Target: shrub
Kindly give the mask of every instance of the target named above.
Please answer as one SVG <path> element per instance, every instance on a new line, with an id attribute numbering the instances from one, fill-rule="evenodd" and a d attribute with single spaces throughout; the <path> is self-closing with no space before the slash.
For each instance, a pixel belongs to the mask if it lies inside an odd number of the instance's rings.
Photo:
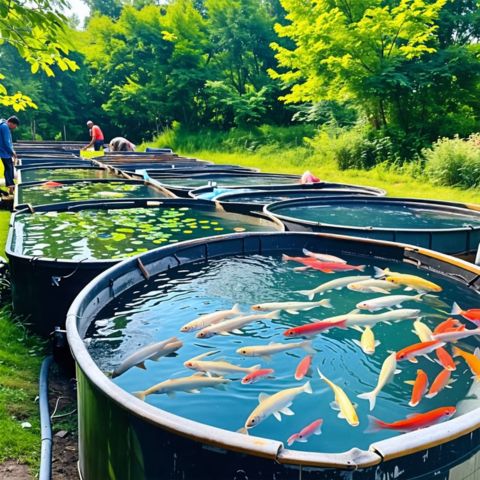
<path id="1" fill-rule="evenodd" d="M 423 150 L 423 154 L 426 160 L 426 170 L 427 174 L 432 181 L 437 184 L 451 186 L 455 185 L 469 188 L 478 186 L 480 182 L 480 134 L 470 136 L 467 140 L 456 137 L 452 139 L 446 138 L 442 138 L 433 144 L 431 148 Z"/>

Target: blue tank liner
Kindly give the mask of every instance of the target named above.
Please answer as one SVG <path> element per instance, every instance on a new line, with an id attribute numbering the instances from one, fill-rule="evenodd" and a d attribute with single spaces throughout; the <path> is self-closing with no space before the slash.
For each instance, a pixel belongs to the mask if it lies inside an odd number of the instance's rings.
<path id="1" fill-rule="evenodd" d="M 148 153 L 155 153 L 164 154 L 164 153 L 168 154 L 172 154 L 173 152 L 173 150 L 169 148 L 162 148 L 146 147 L 145 152 Z"/>
<path id="2" fill-rule="evenodd" d="M 339 255 L 352 254 L 415 264 L 422 270 L 433 270 L 478 293 L 480 289 L 480 268 L 467 262 L 424 249 L 388 242 L 337 235 L 306 233 L 248 233 L 186 242 L 157 249 L 127 260 L 104 272 L 83 289 L 73 303 L 67 315 L 67 338 L 77 366 L 79 419 L 79 467 L 83 480 L 94 480 L 106 478 L 145 480 L 161 479 L 212 480 L 240 479 L 319 480 L 348 479 L 352 480 L 439 479 L 471 480 L 478 477 L 480 467 L 473 457 L 480 447 L 480 408 L 441 424 L 372 444 L 368 450 L 355 449 L 339 453 L 303 452 L 287 449 L 283 443 L 253 436 L 248 436 L 198 423 L 153 407 L 129 394 L 106 377 L 91 358 L 83 340 L 91 323 L 102 309 L 125 291 L 145 283 L 146 278 L 180 265 L 233 255 L 296 253 L 303 248 Z"/>
<path id="3" fill-rule="evenodd" d="M 93 184 L 107 184 L 112 182 L 120 182 L 132 185 L 144 185 L 151 192 L 150 199 L 161 198 L 175 198 L 175 196 L 168 190 L 159 185 L 139 179 L 110 179 L 79 180 L 62 180 L 62 184 L 67 185 L 71 185 L 88 183 Z M 14 210 L 21 210 L 26 208 L 30 209 L 32 207 L 36 209 L 40 205 L 22 201 L 24 191 L 32 187 L 44 185 L 45 181 L 39 182 L 31 182 L 18 185 L 15 190 L 14 199 Z M 62 204 L 66 202 L 49 202 L 44 205 L 53 205 Z"/>
<path id="4" fill-rule="evenodd" d="M 303 220 L 282 214 L 282 209 L 293 207 L 306 207 L 331 205 L 333 209 L 337 205 L 389 205 L 402 205 L 415 208 L 426 208 L 444 213 L 461 214 L 471 215 L 480 217 L 480 205 L 443 201 L 406 198 L 383 198 L 379 197 L 351 198 L 342 197 L 335 199 L 303 199 L 272 203 L 265 206 L 263 211 L 267 214 L 282 221 L 288 231 L 319 232 L 347 235 L 406 243 L 469 259 L 476 251 L 480 241 L 480 227 L 473 226 L 457 228 L 431 229 L 379 228 L 368 226 L 359 227 L 344 225 L 337 225 Z"/>
<path id="5" fill-rule="evenodd" d="M 15 313 L 24 317 L 33 330 L 43 336 L 48 337 L 57 325 L 63 328 L 66 313 L 71 303 L 82 287 L 104 270 L 121 261 L 117 259 L 107 260 L 74 260 L 28 256 L 14 251 L 14 227 L 16 216 L 21 213 L 29 213 L 29 207 L 12 214 L 6 247 L 6 254 L 9 260 L 12 290 L 12 302 Z M 88 209 L 138 208 L 143 207 L 149 208 L 174 207 L 188 207 L 201 210 L 214 211 L 217 207 L 211 202 L 188 199 L 131 199 L 127 200 L 96 200 L 41 206 L 34 210 L 38 212 L 65 211 L 78 211 Z M 260 214 L 244 211 L 245 216 L 259 220 L 271 229 L 283 231 L 283 225 L 278 221 Z"/>

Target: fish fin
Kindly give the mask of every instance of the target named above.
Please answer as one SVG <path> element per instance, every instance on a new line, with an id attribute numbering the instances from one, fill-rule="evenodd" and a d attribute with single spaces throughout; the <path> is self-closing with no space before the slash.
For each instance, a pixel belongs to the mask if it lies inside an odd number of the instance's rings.
<path id="1" fill-rule="evenodd" d="M 411 357 L 407 359 L 409 360 L 408 361 L 415 364 L 419 362 L 418 361 L 416 357 Z"/>
<path id="2" fill-rule="evenodd" d="M 291 416 L 296 414 L 288 407 L 285 407 L 280 410 L 281 413 L 287 416 Z"/>
<path id="3" fill-rule="evenodd" d="M 300 313 L 296 310 L 293 310 L 289 309 L 287 310 L 286 311 L 286 312 L 291 314 L 293 315 L 297 315 Z"/>
<path id="4" fill-rule="evenodd" d="M 319 306 L 323 306 L 325 308 L 333 308 L 332 304 L 331 303 L 330 299 L 322 299 L 320 303 L 321 305 Z"/>
<path id="5" fill-rule="evenodd" d="M 261 368 L 261 364 L 257 364 L 255 365 L 254 365 L 250 367 L 248 367 L 248 370 L 251 372 L 253 372 Z"/>
<path id="6" fill-rule="evenodd" d="M 303 342 L 301 346 L 301 348 L 305 350 L 308 353 L 314 354 L 317 353 L 315 349 L 313 348 L 312 344 L 312 340 L 308 340 L 304 342 Z"/>
<path id="7" fill-rule="evenodd" d="M 413 385 L 415 384 L 415 380 L 407 380 L 405 381 L 404 382 L 404 383 L 409 385 Z"/>
<path id="8" fill-rule="evenodd" d="M 381 343 L 381 341 L 377 340 L 375 340 L 374 345 L 376 347 L 378 347 Z"/>
<path id="9" fill-rule="evenodd" d="M 273 412 L 272 411 L 273 416 L 279 421 L 282 421 L 281 414 L 277 411 Z"/>
<path id="10" fill-rule="evenodd" d="M 366 267 L 366 265 L 358 265 L 360 266 L 356 266 L 356 270 L 358 270 L 362 272 L 364 272 Z"/>
<path id="11" fill-rule="evenodd" d="M 334 272 L 333 270 L 329 269 L 328 269 L 321 268 L 317 269 L 324 273 L 329 274 L 333 274 Z"/>
<path id="12" fill-rule="evenodd" d="M 239 429 L 238 428 L 237 433 L 246 434 L 244 435 L 249 435 L 248 432 L 247 428 L 245 427 L 243 427 Z"/>
<path id="13" fill-rule="evenodd" d="M 372 292 L 386 294 L 391 294 L 391 292 L 385 289 L 383 289 L 379 287 L 370 287 L 370 289 Z"/>
<path id="14" fill-rule="evenodd" d="M 404 291 L 413 291 L 414 289 L 412 287 L 408 287 L 408 286 L 404 288 Z"/>
<path id="15" fill-rule="evenodd" d="M 397 309 L 402 308 L 402 305 L 400 304 L 396 304 L 395 306 Z"/>
<path id="16" fill-rule="evenodd" d="M 360 311 L 361 310 L 356 308 L 352 310 L 345 315 L 346 316 L 356 314 L 358 314 Z"/>
<path id="17" fill-rule="evenodd" d="M 147 369 L 145 365 L 145 362 L 144 361 L 140 362 L 140 363 L 135 366 L 137 367 L 145 370 Z"/>
<path id="18" fill-rule="evenodd" d="M 359 326 L 357 325 L 353 325 L 351 328 L 356 330 L 360 332 L 361 333 L 363 333 L 363 329 Z"/>
<path id="19" fill-rule="evenodd" d="M 293 271 L 298 272 L 302 272 L 307 270 L 311 268 L 312 267 L 307 266 L 303 266 L 301 267 L 297 267 L 293 268 Z"/>
<path id="20" fill-rule="evenodd" d="M 304 438 L 298 438 L 296 441 L 300 443 L 307 443 L 308 440 Z"/>
<path id="21" fill-rule="evenodd" d="M 292 257 L 289 256 L 285 254 L 282 254 L 282 261 L 286 262 L 287 261 L 291 260 Z"/>
<path id="22" fill-rule="evenodd" d="M 188 393 L 196 394 L 200 393 L 200 390 L 198 389 L 190 389 L 192 390 L 188 390 Z"/>
<path id="23" fill-rule="evenodd" d="M 166 392 L 167 396 L 171 398 L 175 397 L 176 395 L 174 391 L 168 391 L 170 392 Z"/>
<path id="24" fill-rule="evenodd" d="M 331 403 L 329 404 L 332 409 L 332 410 L 336 411 L 340 411 L 340 407 L 338 405 L 336 401 L 331 401 L 333 402 L 329 402 Z"/>
<path id="25" fill-rule="evenodd" d="M 374 389 L 373 391 L 360 394 L 357 395 L 358 398 L 368 400 L 369 402 L 370 412 L 374 409 L 376 402 L 376 397 L 377 395 Z"/>
<path id="26" fill-rule="evenodd" d="M 388 321 L 384 321 L 384 323 L 386 323 L 388 325 L 392 325 L 392 322 Z"/>
<path id="27" fill-rule="evenodd" d="M 302 253 L 306 256 L 310 257 L 315 258 L 315 256 L 312 252 L 305 248 L 303 248 L 302 251 Z"/>
<path id="28" fill-rule="evenodd" d="M 314 393 L 313 392 L 310 381 L 307 381 L 303 386 L 304 392 L 310 394 Z"/>
<path id="29" fill-rule="evenodd" d="M 436 393 L 429 393 L 425 395 L 425 397 L 430 399 L 435 397 L 436 396 L 438 392 L 434 392 Z"/>
<path id="30" fill-rule="evenodd" d="M 461 315 L 462 310 L 459 305 L 455 302 L 454 302 L 452 306 L 452 308 L 450 314 L 453 315 Z"/>
<path id="31" fill-rule="evenodd" d="M 345 419 L 346 418 L 343 413 L 344 412 L 339 411 L 337 415 L 337 417 L 341 419 Z"/>
<path id="32" fill-rule="evenodd" d="M 444 389 L 445 388 L 450 389 L 453 387 L 449 385 L 445 385 Z M 476 377 L 471 377 L 474 378 Z"/>
<path id="33" fill-rule="evenodd" d="M 138 392 L 133 392 L 132 395 L 133 395 L 137 398 L 144 401 L 146 396 L 146 395 L 145 391 L 136 391 Z"/>
<path id="34" fill-rule="evenodd" d="M 265 316 L 266 318 L 271 319 L 279 319 L 281 314 L 281 310 L 274 310 Z"/>
<path id="35" fill-rule="evenodd" d="M 219 353 L 219 350 L 215 350 L 213 351 L 208 351 L 192 358 L 189 360 L 187 361 L 194 361 L 201 360 L 201 359 L 214 354 Z"/>
<path id="36" fill-rule="evenodd" d="M 271 396 L 267 394 L 262 392 L 262 393 L 259 394 L 258 399 L 259 403 L 261 403 L 270 397 Z"/>
<path id="37" fill-rule="evenodd" d="M 245 333 L 241 331 L 243 330 L 238 329 L 234 329 L 233 331 L 232 329 L 232 333 L 239 334 L 239 335 L 243 335 Z"/>
<path id="38" fill-rule="evenodd" d="M 422 356 L 431 362 L 434 363 L 434 359 L 433 361 L 427 354 L 423 355 Z"/>
<path id="39" fill-rule="evenodd" d="M 225 331 L 221 331 L 223 332 L 218 332 L 218 335 L 225 336 L 230 336 L 231 334 L 232 333 Z M 236 332 L 234 331 L 238 329 L 236 329 L 231 331 L 234 332 Z"/>
<path id="40" fill-rule="evenodd" d="M 304 311 L 309 311 L 317 307 L 315 304 L 314 306 L 312 306 L 305 308 L 301 309 Z"/>
<path id="41" fill-rule="evenodd" d="M 235 313 L 240 313 L 240 305 L 239 303 L 235 303 L 232 308 L 231 311 Z"/>
<path id="42" fill-rule="evenodd" d="M 200 371 L 195 373 L 191 376 L 206 376 L 206 372 Z"/>
<path id="43" fill-rule="evenodd" d="M 474 355 L 478 358 L 480 358 L 480 348 L 478 347 L 476 347 L 474 351 Z"/>
<path id="44" fill-rule="evenodd" d="M 389 272 L 389 270 L 387 269 L 382 269 L 378 267 L 374 266 L 374 268 L 373 266 L 375 274 L 374 277 L 377 278 L 378 278 L 386 276 Z"/>
<path id="45" fill-rule="evenodd" d="M 309 300 L 312 300 L 314 297 L 314 292 L 313 294 L 311 290 L 298 290 L 300 291 L 296 291 L 296 293 L 307 296 Z"/>
<path id="46" fill-rule="evenodd" d="M 356 339 L 352 339 L 352 340 L 357 346 L 362 347 L 361 343 L 360 341 Z"/>
<path id="47" fill-rule="evenodd" d="M 396 369 L 394 372 L 395 376 L 396 375 L 401 373 L 401 370 L 400 369 Z"/>

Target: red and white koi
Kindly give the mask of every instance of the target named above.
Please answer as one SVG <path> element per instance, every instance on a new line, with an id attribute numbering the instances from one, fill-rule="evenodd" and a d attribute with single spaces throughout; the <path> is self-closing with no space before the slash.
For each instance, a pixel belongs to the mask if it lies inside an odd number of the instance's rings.
<path id="1" fill-rule="evenodd" d="M 396 357 L 397 361 L 403 361 L 407 360 L 413 363 L 418 363 L 417 356 L 425 356 L 438 348 L 445 346 L 445 342 L 433 340 L 432 341 L 422 342 L 418 343 L 408 346 L 401 350 L 397 352 Z"/>
<path id="2" fill-rule="evenodd" d="M 310 375 L 311 371 L 312 355 L 307 355 L 300 361 L 296 368 L 294 378 L 298 381 L 302 380 L 306 375 Z"/>
<path id="3" fill-rule="evenodd" d="M 258 369 L 248 374 L 244 377 L 242 378 L 241 383 L 244 384 L 252 384 L 257 382 L 262 379 L 267 378 L 274 378 L 271 376 L 274 372 L 274 369 Z"/>
<path id="4" fill-rule="evenodd" d="M 320 321 L 307 324 L 296 327 L 293 327 L 285 331 L 283 335 L 287 337 L 307 337 L 314 336 L 323 332 L 326 332 L 333 328 L 346 328 L 346 319 L 334 322 L 328 321 Z"/>
<path id="5" fill-rule="evenodd" d="M 328 262 L 341 263 L 345 264 L 348 262 L 340 258 L 332 255 L 326 254 L 317 253 L 310 251 L 305 248 L 302 249 L 303 254 L 309 257 L 311 257 L 321 261 Z"/>
<path id="6" fill-rule="evenodd" d="M 318 419 L 302 429 L 301 431 L 290 436 L 287 441 L 287 445 L 289 446 L 296 442 L 304 443 L 307 442 L 309 437 L 313 435 L 318 435 L 322 434 L 321 429 L 323 423 L 323 419 Z"/>
<path id="7" fill-rule="evenodd" d="M 480 326 L 480 309 L 473 309 L 463 310 L 455 301 L 452 306 L 451 315 L 459 315 L 468 320 Z"/>
<path id="8" fill-rule="evenodd" d="M 458 320 L 451 317 L 437 325 L 433 331 L 434 334 L 445 333 L 443 332 L 452 331 L 456 331 L 461 330 L 467 328 Z"/>
<path id="9" fill-rule="evenodd" d="M 316 259 L 308 257 L 291 257 L 286 254 L 282 255 L 282 260 L 287 261 L 294 261 L 300 263 L 305 266 L 296 269 L 299 271 L 305 270 L 310 268 L 322 271 L 324 273 L 333 273 L 336 271 L 343 271 L 358 270 L 363 272 L 367 265 L 361 265 L 357 266 L 351 265 L 345 263 L 331 262 L 326 262 L 320 261 Z"/>

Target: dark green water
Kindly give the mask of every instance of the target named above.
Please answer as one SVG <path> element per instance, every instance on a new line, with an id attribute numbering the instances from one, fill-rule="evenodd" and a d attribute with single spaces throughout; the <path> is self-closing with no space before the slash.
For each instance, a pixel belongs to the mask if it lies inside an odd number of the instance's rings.
<path id="1" fill-rule="evenodd" d="M 118 176 L 111 173 L 107 170 L 101 169 L 90 169 L 86 168 L 70 169 L 71 168 L 65 169 L 61 168 L 53 169 L 40 168 L 42 169 L 28 170 L 22 170 L 21 174 L 22 178 L 22 183 L 31 182 L 69 180 L 100 179 L 110 179 L 119 178 Z"/>
<path id="2" fill-rule="evenodd" d="M 350 203 L 339 203 L 320 205 L 291 206 L 275 208 L 272 213 L 314 222 L 346 226 L 409 229 L 436 229 L 459 228 L 467 226 L 480 226 L 480 214 L 474 211 L 470 213 L 466 210 L 455 213 L 438 210 L 420 206 L 418 208 L 410 206 L 393 204 L 379 204 L 375 202 L 370 205 Z"/>
<path id="3" fill-rule="evenodd" d="M 122 181 L 100 182 L 82 182 L 68 183 L 55 187 L 49 187 L 43 184 L 34 186 L 22 185 L 18 186 L 18 204 L 28 203 L 32 205 L 41 205 L 74 201 L 109 199 L 136 198 L 165 197 L 162 193 L 153 188 L 143 184 L 133 184 Z"/>
<path id="4" fill-rule="evenodd" d="M 195 187 L 207 186 L 211 182 L 221 186 L 240 186 L 244 185 L 248 186 L 265 185 L 277 185 L 298 184 L 300 180 L 295 178 L 278 176 L 279 177 L 260 177 L 255 175 L 233 176 L 226 175 L 219 177 L 208 177 L 196 178 L 192 176 L 190 177 L 179 177 L 174 179 L 170 178 L 157 178 L 157 180 L 166 186 L 186 187 L 197 188 Z"/>
<path id="5" fill-rule="evenodd" d="M 121 295 L 98 314 L 94 325 L 87 334 L 90 353 L 103 371 L 111 372 L 129 355 L 146 345 L 175 335 L 185 343 L 176 356 L 146 362 L 147 369 L 132 368 L 114 381 L 128 392 L 143 390 L 166 379 L 190 375 L 195 372 L 183 366 L 184 361 L 207 351 L 217 351 L 207 360 L 225 360 L 245 368 L 260 363 L 262 367 L 275 369 L 274 379 L 264 379 L 252 385 L 242 385 L 236 375 L 225 391 L 208 388 L 197 394 L 180 392 L 173 398 L 159 394 L 148 395 L 146 402 L 164 410 L 199 422 L 234 431 L 243 426 L 246 419 L 258 404 L 258 395 L 263 392 L 270 394 L 306 383 L 294 380 L 294 370 L 305 352 L 297 350 L 275 354 L 270 362 L 259 357 L 243 357 L 235 352 L 239 347 L 277 342 L 297 342 L 299 339 L 285 339 L 283 333 L 287 328 L 351 311 L 360 300 L 380 296 L 376 294 L 364 294 L 346 289 L 332 291 L 314 299 L 330 298 L 333 309 L 317 308 L 294 315 L 282 311 L 280 320 L 267 320 L 251 324 L 242 329 L 243 334 L 219 335 L 206 339 L 197 339 L 194 332 L 181 334 L 180 327 L 200 315 L 230 308 L 238 301 L 243 312 L 252 313 L 250 306 L 257 303 L 277 301 L 305 301 L 306 297 L 296 292 L 339 277 L 354 275 L 361 272 L 350 272 L 330 275 L 315 271 L 300 274 L 292 270 L 298 264 L 282 262 L 279 257 L 254 255 L 249 257 L 232 257 L 182 267 L 157 276 Z M 357 399 L 358 394 L 372 390 L 376 385 L 382 363 L 392 350 L 396 351 L 420 340 L 412 331 L 413 320 L 404 320 L 393 324 L 379 323 L 373 329 L 375 336 L 381 343 L 373 355 L 368 356 L 352 341 L 361 337 L 355 329 L 335 329 L 314 338 L 314 373 L 310 380 L 314 393 L 298 395 L 290 408 L 296 413 L 292 416 L 282 416 L 282 423 L 271 416 L 249 432 L 253 435 L 285 442 L 290 436 L 320 417 L 324 420 L 322 435 L 310 437 L 308 443 L 294 443 L 292 448 L 309 451 L 340 452 L 356 447 L 367 449 L 372 442 L 398 435 L 397 432 L 386 430 L 375 433 L 366 433 L 369 413 L 389 423 L 404 418 L 409 414 L 428 411 L 442 406 L 456 406 L 460 415 L 480 406 L 469 368 L 462 359 L 452 377 L 457 380 L 452 389 L 443 390 L 433 399 L 423 399 L 416 408 L 408 407 L 412 387 L 403 382 L 415 378 L 418 367 L 426 371 L 431 384 L 441 369 L 439 365 L 420 356 L 418 365 L 405 362 L 398 363 L 401 372 L 378 394 L 376 408 L 370 413 L 367 400 Z M 364 274 L 373 274 L 373 266 L 418 275 L 441 285 L 444 289 L 438 296 L 449 305 L 456 299 L 464 308 L 479 307 L 479 296 L 472 291 L 439 275 L 419 270 L 409 265 L 365 258 L 345 257 L 352 264 L 368 264 Z M 317 367 L 358 405 L 359 427 L 352 427 L 329 406 L 335 397 L 316 372 Z M 423 322 L 432 328 L 449 315 L 422 303 L 406 302 L 402 307 L 420 309 Z M 299 250 L 289 254 L 301 255 Z"/>
<path id="6" fill-rule="evenodd" d="M 198 238 L 241 231 L 273 231 L 272 224 L 261 223 L 251 217 L 218 213 L 213 210 L 205 210 L 182 207 L 180 208 L 140 208 L 103 210 L 89 209 L 76 212 L 43 212 L 17 215 L 15 224 L 14 251 L 21 254 L 66 259 L 117 259 L 130 256 L 171 243 Z"/>

